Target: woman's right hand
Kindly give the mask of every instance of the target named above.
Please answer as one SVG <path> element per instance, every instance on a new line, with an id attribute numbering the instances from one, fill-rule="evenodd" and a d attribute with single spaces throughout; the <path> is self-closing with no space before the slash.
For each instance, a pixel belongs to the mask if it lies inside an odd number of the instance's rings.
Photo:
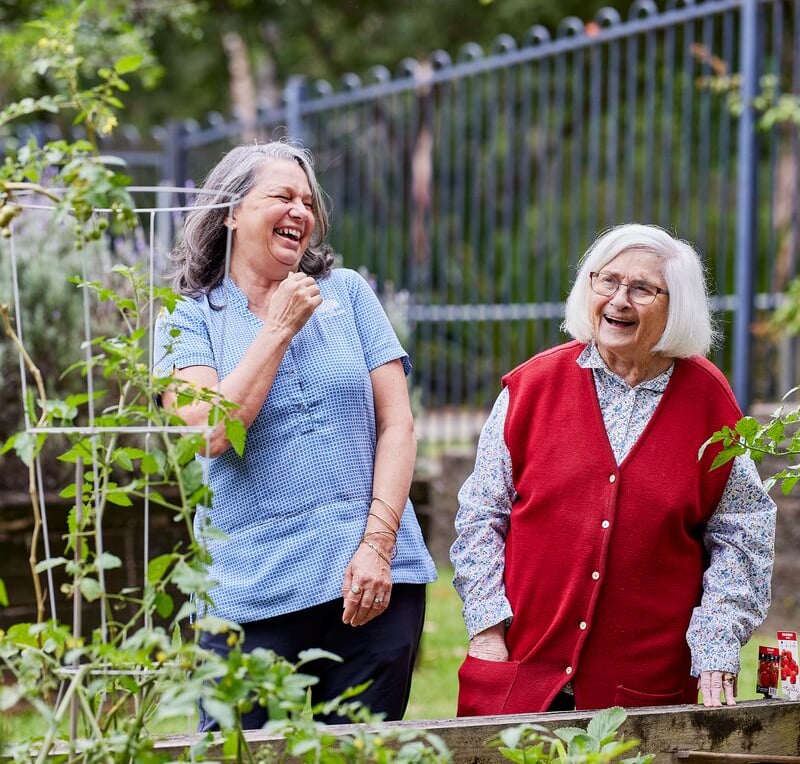
<path id="1" fill-rule="evenodd" d="M 287 277 L 282 281 L 271 298 L 268 309 L 267 321 L 279 326 L 288 328 L 295 334 L 301 330 L 317 307 L 321 304 L 322 300 L 318 284 L 312 277 L 298 271 L 289 273 Z"/>
<path id="2" fill-rule="evenodd" d="M 507 661 L 509 656 L 505 640 L 505 634 L 506 628 L 504 623 L 499 623 L 473 636 L 469 643 L 468 654 L 473 657 L 490 661 Z"/>

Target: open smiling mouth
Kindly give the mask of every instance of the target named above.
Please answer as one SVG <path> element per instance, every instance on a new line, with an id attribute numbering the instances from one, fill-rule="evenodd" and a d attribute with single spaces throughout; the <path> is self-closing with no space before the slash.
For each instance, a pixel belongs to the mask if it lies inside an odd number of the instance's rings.
<path id="1" fill-rule="evenodd" d="M 604 316 L 605 321 L 609 323 L 612 326 L 624 328 L 629 327 L 635 325 L 635 322 L 622 319 L 618 319 L 608 316 Z"/>
<path id="2" fill-rule="evenodd" d="M 300 232 L 292 229 L 282 228 L 278 228 L 274 230 L 276 234 L 282 237 L 287 238 L 294 242 L 299 242 L 301 237 Z"/>

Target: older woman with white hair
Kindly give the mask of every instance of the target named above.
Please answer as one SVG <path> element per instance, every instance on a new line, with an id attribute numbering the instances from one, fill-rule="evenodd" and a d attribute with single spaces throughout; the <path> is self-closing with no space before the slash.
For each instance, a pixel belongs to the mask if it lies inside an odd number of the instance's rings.
<path id="1" fill-rule="evenodd" d="M 471 715 L 697 703 L 699 687 L 705 705 L 735 704 L 740 649 L 765 617 L 769 603 L 776 506 L 765 491 L 753 462 L 747 455 L 711 470 L 718 446 L 698 452 L 713 432 L 740 419 L 741 413 L 725 377 L 705 357 L 715 338 L 701 262 L 693 247 L 655 226 L 628 223 L 605 232 L 585 254 L 566 304 L 564 328 L 575 340 L 538 354 L 504 376 L 502 390 L 481 433 L 475 467 L 459 493 L 458 534 L 450 552 L 470 643 L 459 673 L 459 715 Z"/>

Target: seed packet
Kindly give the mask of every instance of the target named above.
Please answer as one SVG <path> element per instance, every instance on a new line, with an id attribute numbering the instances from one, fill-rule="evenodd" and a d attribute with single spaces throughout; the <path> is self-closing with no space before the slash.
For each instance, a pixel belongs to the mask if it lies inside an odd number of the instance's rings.
<path id="1" fill-rule="evenodd" d="M 780 649 L 778 647 L 766 646 L 759 646 L 758 651 L 758 664 L 756 692 L 763 694 L 765 698 L 774 698 L 778 696 L 779 676 L 780 674 L 779 669 L 781 657 Z"/>
<path id="2" fill-rule="evenodd" d="M 789 631 L 778 631 L 777 635 L 780 654 L 781 697 L 793 700 L 800 700 L 800 678 L 798 678 L 798 645 L 797 632 Z"/>

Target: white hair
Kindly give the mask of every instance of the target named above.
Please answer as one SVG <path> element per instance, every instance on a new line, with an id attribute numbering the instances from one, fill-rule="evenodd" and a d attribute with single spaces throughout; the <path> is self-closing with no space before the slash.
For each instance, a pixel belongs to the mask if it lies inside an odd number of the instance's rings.
<path id="1" fill-rule="evenodd" d="M 669 295 L 667 322 L 663 333 L 652 352 L 677 358 L 707 354 L 717 339 L 717 331 L 712 320 L 703 265 L 697 252 L 688 242 L 674 238 L 659 226 L 639 224 L 624 224 L 609 229 L 594 242 L 581 259 L 577 276 L 566 302 L 565 317 L 562 328 L 576 340 L 587 343 L 593 339 L 591 303 L 590 273 L 601 270 L 611 261 L 622 253 L 634 250 L 652 253 L 659 259 Z"/>

